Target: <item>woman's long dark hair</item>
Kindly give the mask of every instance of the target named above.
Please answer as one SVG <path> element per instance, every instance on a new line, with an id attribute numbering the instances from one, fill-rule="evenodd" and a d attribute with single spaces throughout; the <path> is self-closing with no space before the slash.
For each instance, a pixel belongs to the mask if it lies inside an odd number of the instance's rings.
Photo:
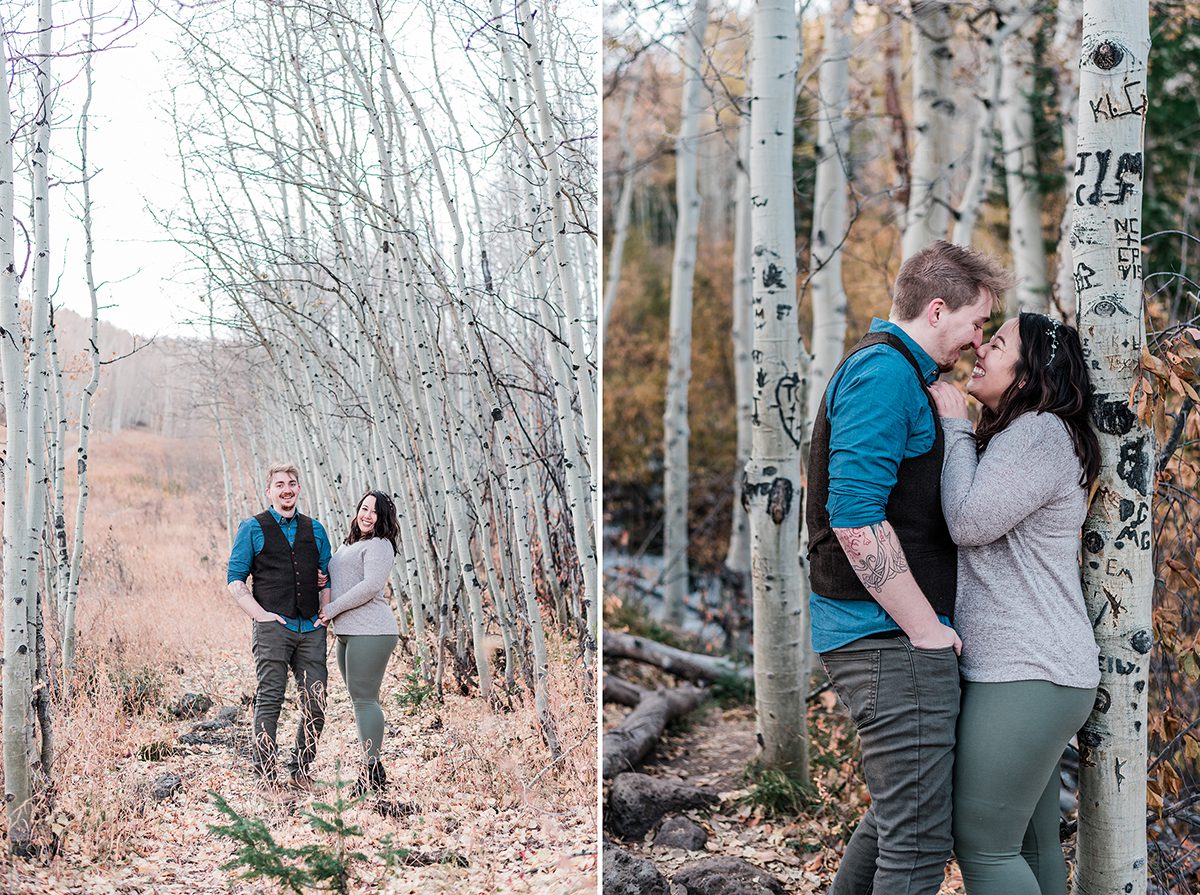
<path id="1" fill-rule="evenodd" d="M 1090 488 L 1100 470 L 1100 450 L 1098 440 L 1090 424 L 1092 389 L 1079 336 L 1074 328 L 1041 314 L 1023 312 L 1018 316 L 1019 356 L 1013 370 L 1014 380 L 999 399 L 998 410 L 983 408 L 976 431 L 977 450 L 983 452 L 993 437 L 1005 429 L 1019 416 L 1028 412 L 1055 413 L 1066 425 L 1082 467 L 1081 486 Z"/>
<path id="2" fill-rule="evenodd" d="M 344 540 L 345 545 L 353 544 L 361 540 L 378 537 L 388 540 L 393 548 L 394 555 L 398 553 L 399 523 L 394 503 L 389 496 L 378 490 L 368 490 L 357 503 L 350 524 L 349 532 Z M 373 531 L 369 534 L 364 534 L 359 528 L 357 521 L 357 514 L 367 496 L 374 496 L 377 519 Z"/>

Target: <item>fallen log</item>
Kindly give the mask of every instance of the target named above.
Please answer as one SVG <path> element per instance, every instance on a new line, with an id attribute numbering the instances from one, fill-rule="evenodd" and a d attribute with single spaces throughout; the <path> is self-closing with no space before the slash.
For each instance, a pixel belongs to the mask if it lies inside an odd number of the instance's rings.
<path id="1" fill-rule="evenodd" d="M 708 683 L 730 676 L 753 682 L 753 667 L 734 662 L 727 658 L 688 652 L 645 638 L 623 633 L 612 632 L 605 630 L 603 642 L 603 651 L 606 658 L 625 658 L 653 665 L 671 674 L 696 683 Z"/>
<path id="2" fill-rule="evenodd" d="M 603 702 L 612 703 L 635 708 L 647 694 L 646 690 L 613 675 L 605 673 L 603 677 Z"/>
<path id="3" fill-rule="evenodd" d="M 606 733 L 603 738 L 603 775 L 606 779 L 634 768 L 654 747 L 669 721 L 694 709 L 708 696 L 704 690 L 692 687 L 661 688 L 644 696 L 633 710 L 618 727 Z"/>

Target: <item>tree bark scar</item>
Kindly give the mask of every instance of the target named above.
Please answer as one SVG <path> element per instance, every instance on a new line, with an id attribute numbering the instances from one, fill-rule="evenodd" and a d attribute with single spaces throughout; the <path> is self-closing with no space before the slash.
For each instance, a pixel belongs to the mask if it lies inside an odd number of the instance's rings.
<path id="1" fill-rule="evenodd" d="M 1134 650 L 1140 654 L 1146 655 L 1151 650 L 1153 643 L 1152 633 L 1144 628 L 1133 633 L 1130 640 L 1131 645 Z"/>
<path id="2" fill-rule="evenodd" d="M 1094 400 L 1092 410 L 1092 418 L 1098 429 L 1106 434 L 1119 435 L 1127 434 L 1133 427 L 1136 420 L 1135 415 L 1124 398 L 1110 401 L 1098 395 Z"/>
<path id="3" fill-rule="evenodd" d="M 1147 436 L 1142 436 L 1134 440 L 1123 442 L 1120 448 L 1120 458 L 1117 465 L 1117 475 L 1140 494 L 1147 495 L 1149 491 L 1150 467 L 1147 452 Z"/>
<path id="4" fill-rule="evenodd" d="M 1102 737 L 1087 725 L 1079 731 L 1077 736 L 1079 747 L 1079 756 L 1080 764 L 1092 767 L 1096 766 L 1092 756 L 1093 750 L 1100 746 L 1103 741 Z"/>
<path id="5" fill-rule="evenodd" d="M 776 478 L 771 486 L 769 495 L 767 508 L 772 521 L 778 526 L 790 513 L 794 491 L 794 487 L 791 481 L 785 478 Z"/>
<path id="6" fill-rule="evenodd" d="M 1106 40 L 1098 46 L 1093 53 L 1092 59 L 1098 68 L 1104 71 L 1110 71 L 1118 65 L 1125 55 L 1120 47 Z"/>

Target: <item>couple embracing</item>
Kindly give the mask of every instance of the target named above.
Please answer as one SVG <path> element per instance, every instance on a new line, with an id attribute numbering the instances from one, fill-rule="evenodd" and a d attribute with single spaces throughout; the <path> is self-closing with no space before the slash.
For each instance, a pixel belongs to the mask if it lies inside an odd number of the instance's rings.
<path id="1" fill-rule="evenodd" d="M 846 846 L 830 895 L 936 895 L 953 847 L 969 895 L 1065 895 L 1066 869 L 1059 838 L 1059 757 L 1092 710 L 1099 681 L 1098 652 L 1081 589 L 1078 553 L 1090 486 L 1099 472 L 1099 445 L 1089 423 L 1091 388 L 1077 331 L 1045 315 L 1024 313 L 1008 320 L 984 343 L 983 328 L 1012 278 L 991 259 L 939 240 L 906 261 L 898 274 L 889 321 L 876 320 L 832 376 L 814 427 L 808 474 L 812 643 L 858 730 L 871 805 Z M 973 432 L 963 394 L 938 376 L 951 370 L 967 347 L 977 355 L 967 390 L 983 407 Z"/>
<path id="2" fill-rule="evenodd" d="M 354 796 L 386 787 L 386 776 L 380 757 L 385 718 L 378 698 L 387 663 L 398 641 L 398 627 L 387 598 L 386 584 L 398 550 L 398 519 L 393 501 L 381 491 L 371 490 L 361 497 L 342 544 L 332 556 L 329 538 L 322 523 L 297 511 L 300 489 L 299 472 L 293 464 L 276 464 L 267 469 L 265 493 L 269 508 L 240 523 L 228 565 L 228 589 L 240 608 L 253 622 L 252 648 L 256 673 L 252 750 L 254 769 L 270 786 L 278 782 L 276 732 L 290 671 L 296 680 L 301 715 L 289 766 L 291 783 L 301 789 L 312 788 L 309 773 L 325 718 L 327 629 L 334 624 L 337 662 L 353 703 L 362 761 Z"/>

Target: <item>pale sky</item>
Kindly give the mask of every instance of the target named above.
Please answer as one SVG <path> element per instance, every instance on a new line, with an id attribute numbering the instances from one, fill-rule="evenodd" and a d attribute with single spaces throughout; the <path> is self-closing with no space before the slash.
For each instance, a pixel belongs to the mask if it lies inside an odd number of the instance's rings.
<path id="1" fill-rule="evenodd" d="M 168 41 L 173 25 L 159 16 L 150 16 L 130 37 L 95 57 L 90 153 L 94 175 L 92 183 L 95 276 L 98 283 L 107 282 L 100 294 L 102 320 L 143 336 L 186 334 L 182 321 L 198 306 L 192 301 L 198 290 L 187 283 L 188 253 L 168 240 L 167 235 L 154 221 L 147 207 L 171 208 L 180 200 L 180 176 L 173 129 L 163 111 L 173 48 Z M 87 316 L 90 310 L 83 272 L 83 239 L 75 207 L 62 187 L 52 190 L 51 229 L 61 275 L 57 298 L 65 307 Z M 64 88 L 63 109 L 55 118 L 70 114 L 70 125 L 56 130 L 52 138 L 55 154 L 78 161 L 78 149 L 74 129 L 84 94 L 83 76 Z M 51 162 L 52 179 L 71 178 L 71 168 Z M 56 79 L 70 76 L 79 62 L 61 63 L 55 72 Z"/>

